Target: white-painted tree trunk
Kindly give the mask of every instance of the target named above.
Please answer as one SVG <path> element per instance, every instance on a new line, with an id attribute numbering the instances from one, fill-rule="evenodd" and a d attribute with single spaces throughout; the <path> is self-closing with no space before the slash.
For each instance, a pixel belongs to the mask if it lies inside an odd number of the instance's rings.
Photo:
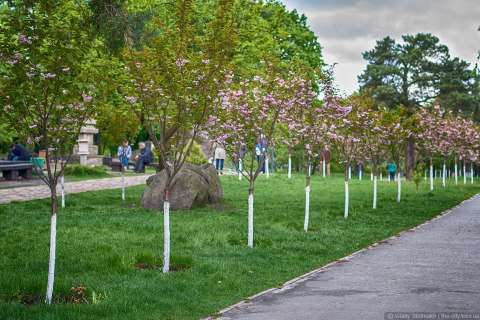
<path id="1" fill-rule="evenodd" d="M 433 167 L 434 166 L 430 165 L 430 189 L 433 190 Z"/>
<path id="2" fill-rule="evenodd" d="M 62 208 L 66 207 L 65 206 L 65 197 L 64 180 L 64 175 L 62 172 L 61 181 L 61 188 L 62 204 Z"/>
<path id="3" fill-rule="evenodd" d="M 308 169 L 308 174 L 310 177 L 311 173 L 311 166 L 309 166 Z"/>
<path id="4" fill-rule="evenodd" d="M 345 181 L 345 207 L 344 218 L 347 218 L 348 216 L 349 199 L 349 198 L 348 181 Z"/>
<path id="5" fill-rule="evenodd" d="M 380 181 L 384 180 L 383 179 L 382 176 L 382 172 L 380 172 Z"/>
<path id="6" fill-rule="evenodd" d="M 401 172 L 399 172 L 398 175 L 398 191 L 397 202 L 400 202 L 401 196 Z"/>
<path id="7" fill-rule="evenodd" d="M 307 233 L 308 230 L 309 216 L 309 198 L 310 188 L 308 185 L 305 190 L 306 194 L 306 198 L 305 215 L 304 229 Z"/>
<path id="8" fill-rule="evenodd" d="M 322 168 L 323 176 L 325 179 L 326 175 L 326 169 L 325 158 L 322 162 Z"/>
<path id="9" fill-rule="evenodd" d="M 352 171 L 351 172 L 351 167 L 349 167 L 348 170 L 348 179 L 351 179 L 351 175 Z"/>
<path id="10" fill-rule="evenodd" d="M 427 178 L 427 173 L 425 169 L 425 177 L 424 179 L 426 182 Z"/>
<path id="11" fill-rule="evenodd" d="M 265 161 L 266 178 L 269 178 L 269 169 L 268 162 L 268 158 L 266 158 Z"/>
<path id="12" fill-rule="evenodd" d="M 249 194 L 248 203 L 248 245 L 249 247 L 253 247 L 253 194 Z"/>
<path id="13" fill-rule="evenodd" d="M 373 173 L 371 173 L 371 181 L 373 181 Z"/>
<path id="14" fill-rule="evenodd" d="M 169 201 L 164 201 L 164 252 L 163 269 L 163 273 L 169 273 L 170 255 L 170 239 L 169 218 L 169 213 L 170 205 Z"/>
<path id="15" fill-rule="evenodd" d="M 50 304 L 52 300 L 54 282 L 55 264 L 56 240 L 56 230 L 57 208 L 57 197 L 52 198 L 52 203 L 51 226 L 50 249 L 49 266 L 48 279 L 46 297 L 46 302 Z"/>
<path id="16" fill-rule="evenodd" d="M 442 187 L 445 187 L 445 183 L 446 167 L 444 163 L 443 167 L 442 182 Z"/>
<path id="17" fill-rule="evenodd" d="M 475 183 L 474 182 L 473 171 L 473 165 L 472 163 L 471 172 L 471 184 Z"/>
<path id="18" fill-rule="evenodd" d="M 359 180 L 362 180 L 362 173 L 363 173 L 361 169 L 359 172 Z"/>
<path id="19" fill-rule="evenodd" d="M 289 152 L 288 167 L 288 178 L 291 178 L 291 167 L 292 169 L 291 162 L 291 155 Z"/>
<path id="20" fill-rule="evenodd" d="M 125 201 L 125 174 L 123 169 L 122 172 L 122 200 Z"/>
<path id="21" fill-rule="evenodd" d="M 373 209 L 376 209 L 377 195 L 377 178 L 375 174 L 374 179 L 374 192 L 373 205 Z"/>
<path id="22" fill-rule="evenodd" d="M 464 182 L 465 185 L 466 183 L 466 167 L 464 164 L 463 168 Z"/>
<path id="23" fill-rule="evenodd" d="M 455 183 L 457 186 L 458 182 L 458 176 L 457 163 L 455 163 Z"/>
<path id="24" fill-rule="evenodd" d="M 242 178 L 242 161 L 240 158 L 239 165 L 239 179 L 241 182 Z"/>

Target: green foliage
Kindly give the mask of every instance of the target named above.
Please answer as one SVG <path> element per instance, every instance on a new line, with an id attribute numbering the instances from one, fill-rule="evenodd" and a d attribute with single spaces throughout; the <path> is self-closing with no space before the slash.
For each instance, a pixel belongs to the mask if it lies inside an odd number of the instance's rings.
<path id="1" fill-rule="evenodd" d="M 16 137 L 16 133 L 14 130 L 8 129 L 6 124 L 1 122 L 0 127 L 0 154 L 7 154 L 10 148 L 10 145 L 13 141 L 14 137 Z"/>
<path id="2" fill-rule="evenodd" d="M 424 165 L 420 163 L 418 163 L 415 169 L 415 171 L 414 173 L 411 169 L 410 171 L 412 178 L 413 181 L 416 187 L 416 193 L 418 192 L 418 188 L 420 183 L 421 183 L 424 178 Z"/>
<path id="3" fill-rule="evenodd" d="M 102 175 L 106 173 L 106 171 L 110 170 L 110 168 L 109 167 L 104 165 L 94 166 L 91 167 L 86 165 L 80 164 L 71 164 L 73 165 L 68 165 L 65 167 L 64 174 L 67 175 L 98 175 Z"/>
<path id="4" fill-rule="evenodd" d="M 426 103 L 440 104 L 448 110 L 463 110 L 468 115 L 480 120 L 480 103 L 478 99 L 479 89 L 479 78 L 468 69 L 469 64 L 458 58 L 450 58 L 448 47 L 440 44 L 438 38 L 430 34 L 419 34 L 413 36 L 407 35 L 402 37 L 404 44 L 397 44 L 394 39 L 387 37 L 378 41 L 376 46 L 373 50 L 365 52 L 363 56 L 369 63 L 363 74 L 358 77 L 363 89 L 373 88 L 371 95 L 375 97 L 378 105 L 382 104 L 391 109 L 395 109 L 399 104 L 408 108 L 408 116 L 412 115 L 418 107 Z"/>
<path id="5" fill-rule="evenodd" d="M 199 165 L 206 163 L 207 163 L 208 160 L 206 159 L 200 146 L 196 141 L 193 141 L 192 147 L 190 152 L 185 161 L 186 162 L 194 164 Z M 184 152 L 186 152 L 186 148 L 190 145 L 190 141 L 185 144 L 183 153 Z"/>

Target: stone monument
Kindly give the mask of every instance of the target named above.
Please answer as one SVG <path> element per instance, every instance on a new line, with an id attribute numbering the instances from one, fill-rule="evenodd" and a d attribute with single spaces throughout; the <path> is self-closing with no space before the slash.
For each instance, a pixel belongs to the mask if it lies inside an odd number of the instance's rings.
<path id="1" fill-rule="evenodd" d="M 88 147 L 87 154 L 92 155 L 98 155 L 98 146 L 94 144 L 94 134 L 96 134 L 100 131 L 94 126 L 96 124 L 96 120 L 88 120 L 85 122 L 85 126 L 82 126 L 79 134 L 78 141 L 88 140 Z M 73 152 L 73 154 L 81 154 L 80 149 L 79 151 L 79 146 L 75 146 Z M 83 150 L 82 154 L 86 154 L 84 152 Z"/>

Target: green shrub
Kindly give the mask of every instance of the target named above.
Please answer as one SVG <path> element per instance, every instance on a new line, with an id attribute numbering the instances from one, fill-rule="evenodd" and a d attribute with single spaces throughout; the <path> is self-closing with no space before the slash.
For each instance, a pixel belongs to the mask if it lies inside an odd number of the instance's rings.
<path id="1" fill-rule="evenodd" d="M 107 173 L 105 172 L 109 170 L 109 167 L 104 165 L 96 166 L 91 167 L 86 165 L 80 164 L 71 164 L 73 165 L 68 165 L 65 169 L 65 175 L 101 175 Z"/>
<path id="2" fill-rule="evenodd" d="M 208 160 L 206 159 L 200 146 L 196 141 L 193 141 L 192 149 L 191 150 L 187 158 L 186 157 L 186 162 L 198 165 L 203 165 L 201 164 L 207 163 Z M 191 141 L 187 142 L 185 146 L 189 146 L 190 142 Z"/>

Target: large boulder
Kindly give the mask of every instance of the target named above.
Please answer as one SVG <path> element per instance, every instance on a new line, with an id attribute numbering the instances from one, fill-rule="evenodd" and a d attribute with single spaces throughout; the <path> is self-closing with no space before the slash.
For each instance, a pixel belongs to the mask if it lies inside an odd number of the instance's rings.
<path id="1" fill-rule="evenodd" d="M 212 164 L 205 164 L 200 166 L 188 163 L 184 163 L 181 169 L 176 175 L 173 180 L 169 195 L 170 197 L 170 206 L 171 210 L 188 210 L 194 207 L 204 206 L 208 203 L 221 203 L 223 200 L 223 189 L 215 168 Z M 166 169 L 152 176 L 147 179 L 147 187 L 143 193 L 140 206 L 149 209 L 163 210 L 164 196 L 164 192 L 167 176 Z"/>

